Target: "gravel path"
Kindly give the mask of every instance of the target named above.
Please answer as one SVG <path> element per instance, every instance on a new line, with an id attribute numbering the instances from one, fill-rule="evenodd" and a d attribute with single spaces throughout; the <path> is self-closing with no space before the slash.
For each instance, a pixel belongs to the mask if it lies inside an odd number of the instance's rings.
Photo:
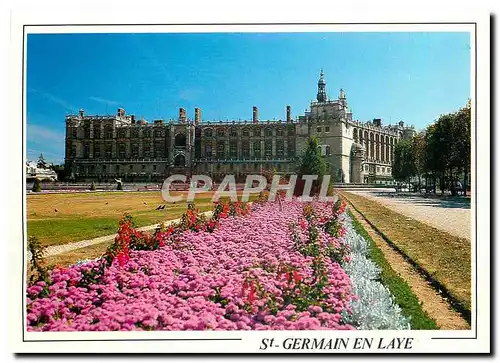
<path id="1" fill-rule="evenodd" d="M 92 239 L 86 240 L 60 245 L 51 246 L 47 247 L 46 251 L 44 256 L 47 257 L 56 255 L 71 251 L 77 249 L 101 243 L 115 239 L 116 234 L 110 235 L 99 237 Z M 138 228 L 139 231 L 147 231 L 156 229 L 160 224 L 151 225 Z M 179 222 L 181 218 L 177 218 L 177 219 L 166 221 L 165 225 L 170 225 L 170 224 Z M 213 211 L 202 212 L 202 214 L 209 218 L 212 216 Z M 31 258 L 31 253 L 32 252 L 28 251 L 28 260 L 32 259 Z"/>
<path id="2" fill-rule="evenodd" d="M 433 227 L 449 233 L 455 236 L 471 240 L 471 215 L 470 202 L 462 197 L 448 197 L 444 198 L 434 197 L 425 197 L 416 195 L 402 194 L 395 194 L 394 189 L 345 189 L 345 191 L 362 196 L 380 203 L 390 209 Z"/>

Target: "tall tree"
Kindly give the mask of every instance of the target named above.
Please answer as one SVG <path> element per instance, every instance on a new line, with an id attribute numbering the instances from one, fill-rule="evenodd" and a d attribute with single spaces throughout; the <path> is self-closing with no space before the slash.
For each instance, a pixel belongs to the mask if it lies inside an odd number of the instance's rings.
<path id="1" fill-rule="evenodd" d="M 421 177 L 425 174 L 426 170 L 426 141 L 425 132 L 421 132 L 416 134 L 412 140 L 412 150 L 414 161 L 415 172 L 418 178 L 418 189 L 421 190 Z"/>
<path id="2" fill-rule="evenodd" d="M 308 145 L 306 150 L 304 151 L 299 160 L 298 170 L 299 176 L 306 175 L 318 175 L 320 179 L 327 171 L 327 165 L 321 153 L 321 149 L 317 137 L 310 137 L 308 141 Z"/>
<path id="3" fill-rule="evenodd" d="M 47 163 L 46 162 L 42 153 L 41 153 L 38 159 L 37 163 L 37 167 L 40 168 L 45 168 Z"/>
<path id="4" fill-rule="evenodd" d="M 318 179 L 313 182 L 313 188 L 312 186 L 313 193 L 319 191 L 319 187 L 323 177 L 328 171 L 329 173 L 329 168 L 322 155 L 321 150 L 318 139 L 315 137 L 309 137 L 308 144 L 306 150 L 302 153 L 298 160 L 297 171 L 299 179 L 304 175 L 318 175 Z M 300 179 L 297 184 L 301 183 Z"/>
<path id="5" fill-rule="evenodd" d="M 435 177 L 439 177 L 441 193 L 444 194 L 444 190 L 446 186 L 446 171 L 449 170 L 451 157 L 451 150 L 453 139 L 452 131 L 453 118 L 453 114 L 446 114 L 441 116 L 438 120 L 427 128 L 426 137 L 426 168 L 431 171 L 432 171 Z"/>
<path id="6" fill-rule="evenodd" d="M 405 182 L 409 184 L 412 176 L 416 175 L 415 160 L 412 148 L 412 140 L 401 140 L 395 145 L 394 154 L 394 160 L 392 166 L 392 175 L 396 181 Z"/>
<path id="7" fill-rule="evenodd" d="M 464 195 L 466 195 L 467 177 L 470 171 L 471 155 L 471 105 L 470 100 L 467 105 L 454 114 L 454 124 L 453 130 L 454 140 L 452 154 L 453 152 L 453 164 L 457 169 L 458 171 L 463 173 L 463 189 Z"/>

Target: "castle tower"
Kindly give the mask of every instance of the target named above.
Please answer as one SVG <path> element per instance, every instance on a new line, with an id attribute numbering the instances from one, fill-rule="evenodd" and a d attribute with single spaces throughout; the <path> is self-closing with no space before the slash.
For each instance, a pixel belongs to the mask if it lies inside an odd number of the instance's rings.
<path id="1" fill-rule="evenodd" d="M 324 79 L 324 74 L 322 69 L 321 68 L 320 77 L 320 78 L 318 82 L 318 86 L 317 101 L 320 102 L 325 102 L 327 101 L 326 88 L 326 83 Z"/>

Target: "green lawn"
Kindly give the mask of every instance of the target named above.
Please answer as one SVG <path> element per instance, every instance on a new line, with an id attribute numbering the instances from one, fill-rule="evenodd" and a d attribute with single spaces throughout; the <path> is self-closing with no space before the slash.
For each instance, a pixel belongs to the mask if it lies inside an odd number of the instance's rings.
<path id="1" fill-rule="evenodd" d="M 119 220 L 124 213 L 128 213 L 132 215 L 138 227 L 155 224 L 164 221 L 178 218 L 185 212 L 187 205 L 186 200 L 175 203 L 164 203 L 159 190 L 149 192 L 103 192 L 87 193 L 33 194 L 27 195 L 27 236 L 36 236 L 42 244 L 49 246 L 68 243 L 113 234 L 117 231 Z M 208 211 L 213 209 L 213 204 L 211 200 L 214 192 L 207 192 L 198 194 L 195 200 L 195 205 L 202 211 Z M 155 210 L 158 206 L 163 204 L 167 207 L 162 210 Z M 174 194 L 187 194 L 184 192 L 174 192 Z M 250 200 L 254 200 L 257 196 L 250 196 Z M 229 198 L 220 198 L 224 200 Z"/>

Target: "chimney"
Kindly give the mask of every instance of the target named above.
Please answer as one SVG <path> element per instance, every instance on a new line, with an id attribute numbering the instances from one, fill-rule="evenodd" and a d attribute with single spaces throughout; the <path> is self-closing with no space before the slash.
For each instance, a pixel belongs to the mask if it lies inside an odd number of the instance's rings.
<path id="1" fill-rule="evenodd" d="M 186 112 L 184 108 L 180 108 L 179 111 L 179 121 L 181 122 L 185 122 L 186 120 Z"/>
<path id="2" fill-rule="evenodd" d="M 291 122 L 291 106 L 287 105 L 286 108 L 286 120 L 287 122 Z"/>
<path id="3" fill-rule="evenodd" d="M 135 124 L 136 122 L 136 120 L 135 115 L 130 115 L 131 124 Z"/>
<path id="4" fill-rule="evenodd" d="M 122 108 L 118 108 L 117 115 L 119 117 L 123 117 L 125 114 L 125 110 Z"/>
<path id="5" fill-rule="evenodd" d="M 198 125 L 201 121 L 201 112 L 200 108 L 195 108 L 195 124 Z"/>
<path id="6" fill-rule="evenodd" d="M 258 108 L 255 106 L 253 106 L 253 123 L 256 124 L 258 123 Z"/>
<path id="7" fill-rule="evenodd" d="M 81 118 L 85 117 L 84 116 L 84 109 L 80 109 L 79 112 L 80 119 Z"/>

